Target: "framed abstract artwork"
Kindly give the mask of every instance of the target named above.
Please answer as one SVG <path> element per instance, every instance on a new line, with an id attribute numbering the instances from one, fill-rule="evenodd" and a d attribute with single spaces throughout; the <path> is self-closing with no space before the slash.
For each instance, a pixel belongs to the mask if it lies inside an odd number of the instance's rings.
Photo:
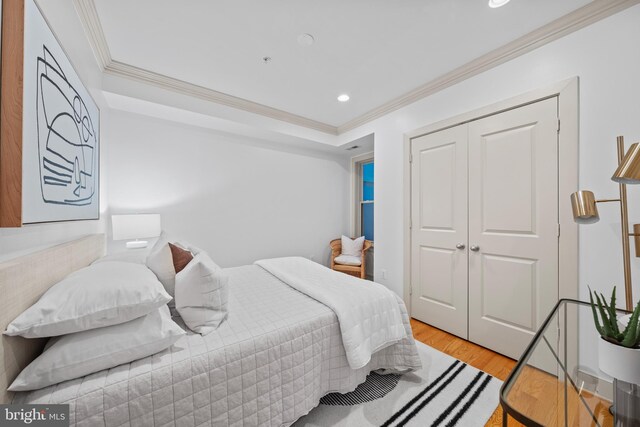
<path id="1" fill-rule="evenodd" d="M 99 219 L 99 181 L 100 111 L 72 65 L 63 48 L 56 38 L 34 0 L 4 0 L 2 7 L 2 52 L 0 98 L 0 227 L 17 227 L 26 224 L 61 221 Z"/>

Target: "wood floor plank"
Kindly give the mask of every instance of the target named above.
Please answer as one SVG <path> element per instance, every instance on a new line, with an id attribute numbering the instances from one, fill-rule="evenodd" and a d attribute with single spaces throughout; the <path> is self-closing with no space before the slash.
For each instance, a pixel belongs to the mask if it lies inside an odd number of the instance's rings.
<path id="1" fill-rule="evenodd" d="M 459 359 L 471 366 L 484 371 L 504 382 L 515 365 L 516 361 L 419 321 L 411 318 L 411 324 L 415 339 L 443 352 Z M 532 367 L 525 367 L 521 373 L 523 381 L 519 381 L 517 385 L 512 391 L 522 405 L 530 414 L 534 414 L 548 426 L 564 425 L 563 396 L 564 388 L 559 385 L 556 377 Z M 589 404 L 596 417 L 602 426 L 612 426 L 612 418 L 608 410 L 610 403 L 583 391 L 582 396 Z M 582 404 L 577 394 L 570 393 L 568 397 L 569 406 L 576 409 L 570 412 L 569 426 L 590 425 L 591 420 L 586 411 L 579 409 Z M 502 427 L 502 408 L 498 406 L 484 427 Z M 508 427 L 523 426 L 518 422 L 509 418 Z"/>

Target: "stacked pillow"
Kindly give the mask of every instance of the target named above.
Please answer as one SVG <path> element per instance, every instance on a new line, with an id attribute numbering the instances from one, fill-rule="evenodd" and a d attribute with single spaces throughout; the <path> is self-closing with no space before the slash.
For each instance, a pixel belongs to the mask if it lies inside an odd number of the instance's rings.
<path id="1" fill-rule="evenodd" d="M 185 332 L 173 321 L 167 305 L 175 298 L 175 307 L 188 327 L 195 332 L 203 335 L 215 330 L 227 316 L 228 277 L 203 250 L 186 244 L 171 242 L 163 235 L 153 247 L 145 263 L 122 258 L 106 257 L 85 268 L 78 270 L 50 288 L 36 303 L 21 314 L 8 326 L 5 335 L 29 338 L 51 338 L 42 354 L 24 369 L 9 387 L 8 391 L 22 391 L 33 390 L 73 379 L 149 356 L 171 347 Z"/>
<path id="2" fill-rule="evenodd" d="M 185 323 L 192 331 L 205 335 L 216 329 L 227 316 L 228 290 L 228 277 L 219 266 L 214 263 L 207 253 L 196 247 L 183 243 L 171 242 L 163 235 L 153 247 L 147 260 L 147 265 L 164 285 L 167 292 L 175 297 L 175 307 Z"/>
<path id="3" fill-rule="evenodd" d="M 103 262 L 78 270 L 51 287 L 37 302 L 22 313 L 8 325 L 5 335 L 32 338 L 50 337 L 69 334 L 81 331 L 113 325 L 129 321 L 150 313 L 169 302 L 171 298 L 151 271 L 143 265 L 125 262 Z"/>
<path id="4" fill-rule="evenodd" d="M 171 346 L 184 334 L 183 330 L 172 321 L 166 304 L 172 299 L 153 273 L 145 265 L 125 262 L 102 262 L 76 271 L 50 288 L 36 303 L 21 314 L 8 326 L 5 335 L 32 338 L 59 337 L 51 340 L 43 353 L 24 369 L 7 390 L 11 391 L 32 390 L 80 377 L 154 354 Z"/>
<path id="5" fill-rule="evenodd" d="M 193 258 L 193 256 L 187 245 L 175 242 L 176 243 L 170 243 L 164 232 L 151 250 L 149 255 L 146 260 L 146 264 L 149 269 L 154 272 L 158 279 L 164 286 L 166 291 L 173 297 L 175 296 L 175 284 L 176 274 L 186 267 Z"/>
<path id="6" fill-rule="evenodd" d="M 341 255 L 335 258 L 334 262 L 344 265 L 360 266 L 362 263 L 362 252 L 365 240 L 364 236 L 352 239 L 343 235 L 341 237 Z"/>

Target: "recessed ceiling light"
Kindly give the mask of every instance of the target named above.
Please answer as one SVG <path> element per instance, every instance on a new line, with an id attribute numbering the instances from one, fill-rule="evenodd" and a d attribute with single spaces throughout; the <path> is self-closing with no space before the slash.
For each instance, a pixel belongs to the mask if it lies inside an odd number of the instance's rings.
<path id="1" fill-rule="evenodd" d="M 311 46 L 315 41 L 314 37 L 310 34 L 306 33 L 303 33 L 298 36 L 297 40 L 299 45 L 302 46 Z"/>
<path id="2" fill-rule="evenodd" d="M 511 0 L 489 0 L 488 5 L 492 8 L 497 8 L 503 6 L 509 2 Z"/>
<path id="3" fill-rule="evenodd" d="M 340 102 L 345 102 L 349 101 L 350 97 L 350 96 L 346 94 L 342 94 L 338 96 L 337 99 Z"/>

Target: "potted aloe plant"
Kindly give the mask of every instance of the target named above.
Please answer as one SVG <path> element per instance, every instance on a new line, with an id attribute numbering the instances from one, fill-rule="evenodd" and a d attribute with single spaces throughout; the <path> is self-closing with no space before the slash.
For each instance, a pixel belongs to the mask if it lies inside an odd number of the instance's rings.
<path id="1" fill-rule="evenodd" d="M 614 378 L 633 384 L 640 384 L 640 301 L 632 314 L 618 318 L 616 310 L 616 288 L 614 286 L 609 304 L 603 295 L 590 290 L 590 301 L 596 328 L 602 339 L 599 341 L 598 348 L 600 369 Z"/>

